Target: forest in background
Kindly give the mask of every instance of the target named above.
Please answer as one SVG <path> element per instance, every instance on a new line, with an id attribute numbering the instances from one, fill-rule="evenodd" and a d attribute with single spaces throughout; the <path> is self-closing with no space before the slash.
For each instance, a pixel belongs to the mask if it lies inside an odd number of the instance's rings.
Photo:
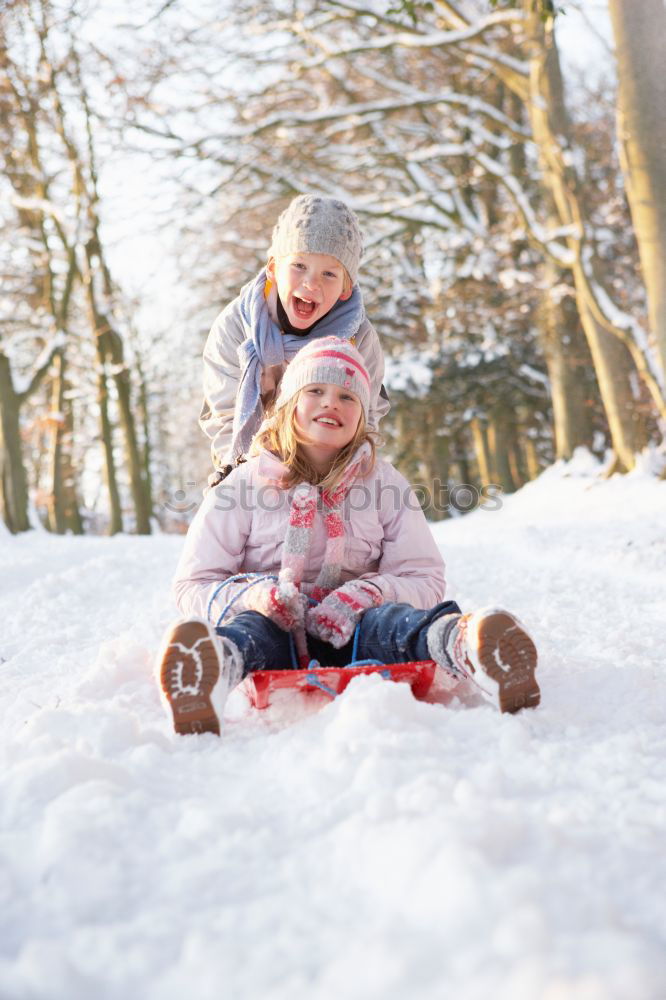
<path id="1" fill-rule="evenodd" d="M 0 11 L 0 508 L 7 529 L 19 533 L 38 523 L 57 533 L 182 530 L 208 472 L 205 440 L 197 426 L 201 351 L 211 318 L 263 265 L 275 217 L 295 194 L 319 192 L 343 198 L 358 213 L 367 240 L 360 278 L 367 311 L 384 345 L 392 410 L 382 427 L 388 451 L 407 476 L 433 494 L 462 483 L 479 490 L 493 482 L 509 493 L 582 445 L 607 459 L 607 473 L 630 471 L 646 445 L 662 449 L 666 422 L 666 115 L 660 39 L 666 38 L 666 8 L 661 0 L 610 0 L 618 79 L 570 96 L 561 68 L 556 18 L 547 0 L 441 2 L 242 2 L 231 5 L 160 0 L 134 8 L 112 0 L 6 0 Z M 170 255 L 169 278 L 179 289 L 180 307 L 159 326 L 160 304 L 124 286 L 113 267 L 123 215 L 125 228 L 152 226 Z M 143 213 L 135 187 L 159 206 Z"/>

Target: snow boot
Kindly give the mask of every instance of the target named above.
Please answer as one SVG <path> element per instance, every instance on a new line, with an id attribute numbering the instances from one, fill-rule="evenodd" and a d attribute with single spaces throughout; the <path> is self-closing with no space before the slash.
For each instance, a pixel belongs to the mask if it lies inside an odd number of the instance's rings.
<path id="1" fill-rule="evenodd" d="M 174 729 L 178 734 L 212 733 L 220 735 L 220 725 L 228 692 L 241 680 L 243 671 L 242 655 L 232 641 L 218 636 L 207 622 L 195 619 L 178 622 L 167 630 L 157 662 L 157 670 L 163 700 L 173 716 Z"/>
<path id="2" fill-rule="evenodd" d="M 537 659 L 536 647 L 522 624 L 510 612 L 496 608 L 487 608 L 471 614 L 445 616 L 433 622 L 428 631 L 427 642 L 431 657 L 456 679 L 468 678 L 497 704 L 501 711 L 513 713 L 525 707 L 536 707 L 540 700 L 540 690 L 535 678 Z"/>

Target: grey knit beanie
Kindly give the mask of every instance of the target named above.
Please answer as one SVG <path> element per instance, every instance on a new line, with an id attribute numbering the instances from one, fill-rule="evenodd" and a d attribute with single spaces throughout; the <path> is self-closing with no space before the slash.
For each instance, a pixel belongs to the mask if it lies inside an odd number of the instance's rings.
<path id="1" fill-rule="evenodd" d="M 357 216 L 341 201 L 324 196 L 301 195 L 294 199 L 279 217 L 273 231 L 269 257 L 278 258 L 295 253 L 321 253 L 333 256 L 344 266 L 353 284 L 357 281 L 359 264 L 362 253 L 362 236 Z"/>

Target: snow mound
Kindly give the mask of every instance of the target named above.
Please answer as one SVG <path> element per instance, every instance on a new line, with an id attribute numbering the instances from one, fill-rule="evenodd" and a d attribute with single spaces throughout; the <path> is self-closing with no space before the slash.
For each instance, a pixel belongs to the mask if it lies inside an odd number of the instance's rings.
<path id="1" fill-rule="evenodd" d="M 536 711 L 503 717 L 485 703 L 434 705 L 415 702 L 407 686 L 388 684 L 375 675 L 357 678 L 334 703 L 278 698 L 268 713 L 251 712 L 241 691 L 230 698 L 223 737 L 177 738 L 170 730 L 153 681 L 153 658 L 173 612 L 168 591 L 182 538 L 58 538 L 42 533 L 13 538 L 1 532 L 0 637 L 0 996 L 5 1000 L 172 1000 L 188 994 L 202 1000 L 319 1000 L 439 1000 L 446 996 L 488 1000 L 658 1000 L 666 970 L 666 737 L 666 581 L 666 484 L 642 471 L 604 481 L 597 461 L 581 453 L 504 500 L 501 508 L 434 525 L 455 596 L 466 609 L 497 602 L 514 610 L 533 632 L 539 648 L 542 704 Z"/>

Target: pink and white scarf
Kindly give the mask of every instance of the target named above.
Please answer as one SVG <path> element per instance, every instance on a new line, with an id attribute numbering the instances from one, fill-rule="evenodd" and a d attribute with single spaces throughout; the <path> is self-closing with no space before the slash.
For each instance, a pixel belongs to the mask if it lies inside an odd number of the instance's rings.
<path id="1" fill-rule="evenodd" d="M 302 583 L 307 557 L 311 547 L 314 519 L 320 497 L 327 537 L 323 562 L 310 594 L 316 601 L 320 601 L 340 584 L 345 548 L 345 537 L 342 507 L 351 486 L 367 464 L 372 448 L 365 442 L 357 451 L 346 468 L 342 478 L 332 493 L 310 484 L 303 483 L 296 488 L 291 502 L 289 522 L 282 553 L 281 572 L 287 570 L 298 588 Z"/>

